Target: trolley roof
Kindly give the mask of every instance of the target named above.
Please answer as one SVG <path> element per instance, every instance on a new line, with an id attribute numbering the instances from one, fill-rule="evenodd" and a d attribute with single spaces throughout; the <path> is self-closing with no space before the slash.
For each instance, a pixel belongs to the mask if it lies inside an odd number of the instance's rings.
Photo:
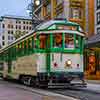
<path id="1" fill-rule="evenodd" d="M 41 34 L 43 30 L 43 33 L 47 33 L 52 31 L 52 33 L 55 32 L 57 32 L 58 29 L 59 33 L 62 29 L 62 31 L 67 33 L 71 32 L 73 34 L 77 34 L 83 36 L 84 36 L 83 32 L 84 33 L 82 29 L 79 24 L 65 20 L 51 20 L 47 22 L 41 24 L 37 27 L 36 28 L 37 31 L 42 31 L 40 32 Z M 56 31 L 53 31 L 54 30 Z"/>
<path id="2" fill-rule="evenodd" d="M 71 34 L 76 34 L 82 36 L 83 36 L 85 35 L 77 31 L 69 30 L 50 30 L 48 31 L 40 31 L 37 33 L 42 34 L 56 33 L 54 34 L 58 33 L 62 33 Z"/>
<path id="3" fill-rule="evenodd" d="M 41 24 L 37 27 L 37 30 L 44 30 L 48 29 L 48 30 L 52 29 L 56 29 L 58 26 L 56 25 L 61 25 L 70 26 L 74 26 L 79 27 L 79 24 L 65 20 L 51 20 L 47 22 L 45 22 Z M 81 27 L 80 30 L 82 31 Z"/>

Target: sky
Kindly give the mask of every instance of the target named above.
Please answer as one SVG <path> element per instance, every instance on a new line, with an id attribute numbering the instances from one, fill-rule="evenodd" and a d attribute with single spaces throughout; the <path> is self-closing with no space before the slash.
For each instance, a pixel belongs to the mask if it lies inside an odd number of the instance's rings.
<path id="1" fill-rule="evenodd" d="M 27 9 L 27 7 L 31 0 L 0 0 L 0 16 L 7 15 L 11 15 L 24 16 L 28 16 Z"/>

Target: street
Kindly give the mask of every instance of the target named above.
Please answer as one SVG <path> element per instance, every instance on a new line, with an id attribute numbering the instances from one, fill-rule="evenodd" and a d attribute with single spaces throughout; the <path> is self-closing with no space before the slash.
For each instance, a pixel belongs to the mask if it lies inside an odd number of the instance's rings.
<path id="1" fill-rule="evenodd" d="M 100 100 L 100 0 L 1 0 L 0 5 L 0 100 Z"/>
<path id="2" fill-rule="evenodd" d="M 9 82 L 4 82 L 0 80 L 0 100 L 40 100 L 42 99 L 41 95 L 37 94 L 33 94 L 32 92 L 26 91 L 23 89 L 18 88 L 13 84 L 7 83 Z M 34 98 L 35 99 L 33 99 L 33 98 Z"/>
<path id="3" fill-rule="evenodd" d="M 3 81 L 1 78 L 0 80 L 0 100 L 100 100 L 100 86 L 99 84 L 89 83 L 87 84 L 87 88 L 81 89 L 72 89 L 74 88 L 68 89 L 45 89 L 47 90 L 35 88 L 29 87 L 23 85 L 19 85 L 19 84 L 6 81 Z"/>
<path id="4" fill-rule="evenodd" d="M 74 88 L 68 89 L 59 89 L 52 91 L 54 92 L 69 96 L 82 100 L 100 100 L 100 84 L 97 84 L 87 83 L 87 88 L 79 89 L 75 88 L 74 90 Z"/>
<path id="5" fill-rule="evenodd" d="M 30 87 L 27 87 L 23 85 L 20 85 L 18 84 L 5 81 L 4 81 L 0 79 L 0 100 L 76 100 L 78 99 L 74 99 L 70 97 L 61 95 L 59 94 L 54 93 L 43 90 Z"/>

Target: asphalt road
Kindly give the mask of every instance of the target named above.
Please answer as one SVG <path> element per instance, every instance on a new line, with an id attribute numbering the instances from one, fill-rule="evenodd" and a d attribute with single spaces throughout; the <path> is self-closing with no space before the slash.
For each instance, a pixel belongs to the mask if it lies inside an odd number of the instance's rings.
<path id="1" fill-rule="evenodd" d="M 53 89 L 45 90 L 41 89 L 43 90 L 37 88 L 27 87 L 23 85 L 21 85 L 14 83 L 9 82 L 1 80 L 0 81 L 0 100 L 73 100 L 77 99 L 80 100 L 100 100 L 100 85 L 98 84 L 89 84 L 87 85 L 88 87 L 84 89 L 72 89 L 74 88 L 70 89 Z M 60 95 L 59 96 L 57 95 L 58 94 L 59 94 L 61 94 L 62 96 L 60 96 Z M 64 97 L 64 99 L 62 99 L 62 97 L 63 96 L 66 96 Z M 47 91 L 51 91 L 50 93 Z M 70 97 L 74 97 L 72 98 L 69 98 Z M 55 92 L 56 94 L 57 92 L 56 96 L 55 94 Z M 65 97 L 66 97 L 67 97 L 66 99 Z M 74 99 L 73 98 L 74 98 L 76 98 Z"/>
<path id="2" fill-rule="evenodd" d="M 42 96 L 38 94 L 33 93 L 28 91 L 23 90 L 25 89 L 18 88 L 13 84 L 11 82 L 11 84 L 7 82 L 1 81 L 0 79 L 0 100 L 42 100 Z"/>
<path id="3" fill-rule="evenodd" d="M 72 89 L 74 88 L 70 89 L 57 89 L 52 91 L 55 93 L 57 93 L 62 94 L 68 96 L 72 96 L 70 97 L 76 98 L 82 100 L 100 100 L 100 85 L 93 84 L 95 85 L 91 84 L 93 85 L 89 84 L 88 83 L 88 87 L 84 89 Z"/>
<path id="4" fill-rule="evenodd" d="M 36 88 L 29 87 L 22 85 L 20 85 L 18 84 L 5 81 L 4 81 L 0 79 L 0 100 L 77 100 L 72 98 L 71 97 L 58 94 L 47 91 L 49 90 L 44 90 Z"/>

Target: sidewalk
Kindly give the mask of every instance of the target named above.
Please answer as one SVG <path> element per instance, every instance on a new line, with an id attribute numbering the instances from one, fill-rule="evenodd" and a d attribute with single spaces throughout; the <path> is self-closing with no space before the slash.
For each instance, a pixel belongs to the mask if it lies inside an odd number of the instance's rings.
<path id="1" fill-rule="evenodd" d="M 87 86 L 87 88 L 86 89 L 90 91 L 93 91 L 97 93 L 100 93 L 100 80 L 86 80 Z"/>
<path id="2" fill-rule="evenodd" d="M 99 85 L 100 84 L 100 80 L 86 80 L 85 79 L 86 83 L 93 84 L 98 84 Z"/>

